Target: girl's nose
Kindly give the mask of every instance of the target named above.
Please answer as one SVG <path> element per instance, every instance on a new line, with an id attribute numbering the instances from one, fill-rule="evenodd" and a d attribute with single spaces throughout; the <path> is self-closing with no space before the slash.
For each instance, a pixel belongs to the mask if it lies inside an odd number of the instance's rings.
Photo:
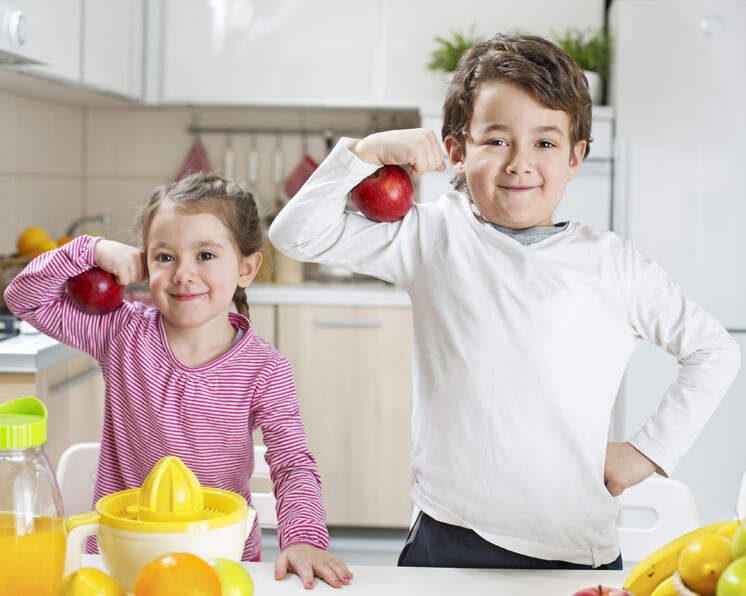
<path id="1" fill-rule="evenodd" d="M 173 275 L 173 279 L 174 283 L 181 284 L 192 282 L 194 279 L 194 271 L 191 263 L 187 261 L 182 260 L 178 262 Z"/>

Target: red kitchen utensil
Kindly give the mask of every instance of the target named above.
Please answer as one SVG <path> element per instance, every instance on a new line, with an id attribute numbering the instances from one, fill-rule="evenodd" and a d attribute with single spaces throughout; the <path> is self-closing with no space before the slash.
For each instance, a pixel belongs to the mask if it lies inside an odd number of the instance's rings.
<path id="1" fill-rule="evenodd" d="M 284 188 L 286 193 L 289 198 L 293 197 L 313 173 L 319 164 L 305 152 L 300 163 L 295 167 L 286 181 Z"/>
<path id="2" fill-rule="evenodd" d="M 207 155 L 206 149 L 200 139 L 197 139 L 192 146 L 189 152 L 185 162 L 179 174 L 176 179 L 178 181 L 190 174 L 198 172 L 209 173 L 211 169 Z"/>

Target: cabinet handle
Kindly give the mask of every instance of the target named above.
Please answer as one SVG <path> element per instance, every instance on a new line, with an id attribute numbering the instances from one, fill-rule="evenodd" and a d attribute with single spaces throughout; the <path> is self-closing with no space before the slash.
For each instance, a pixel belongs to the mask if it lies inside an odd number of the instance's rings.
<path id="1" fill-rule="evenodd" d="M 73 387 L 81 383 L 90 377 L 98 373 L 100 369 L 96 368 L 92 368 L 72 378 L 55 385 L 50 388 L 51 392 L 56 393 L 64 392 Z"/>
<path id="2" fill-rule="evenodd" d="M 381 326 L 381 322 L 377 320 L 355 320 L 333 319 L 314 319 L 314 325 L 321 327 L 336 327 L 359 328 L 376 328 Z"/>

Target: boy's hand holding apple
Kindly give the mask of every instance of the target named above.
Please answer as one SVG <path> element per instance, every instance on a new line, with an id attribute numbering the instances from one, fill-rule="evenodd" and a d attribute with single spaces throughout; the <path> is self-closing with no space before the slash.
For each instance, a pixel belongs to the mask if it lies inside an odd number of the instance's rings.
<path id="1" fill-rule="evenodd" d="M 444 152 L 435 134 L 431 129 L 414 129 L 392 130 L 372 134 L 357 142 L 351 149 L 353 153 L 366 163 L 382 166 L 387 165 L 407 165 L 413 174 L 420 175 L 432 170 L 441 171 L 445 170 Z"/>

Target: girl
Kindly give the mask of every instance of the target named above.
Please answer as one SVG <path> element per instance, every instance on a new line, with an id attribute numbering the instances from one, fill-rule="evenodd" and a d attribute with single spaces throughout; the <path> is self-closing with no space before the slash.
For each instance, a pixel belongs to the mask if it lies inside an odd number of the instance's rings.
<path id="1" fill-rule="evenodd" d="M 251 506 L 249 480 L 254 466 L 252 431 L 261 427 L 278 504 L 278 537 L 282 551 L 275 565 L 275 578 L 282 579 L 288 570 L 298 573 L 307 589 L 316 575 L 335 588 L 348 583 L 352 575 L 344 563 L 326 552 L 328 539 L 317 464 L 307 448 L 289 362 L 251 328 L 244 289 L 253 281 L 261 263 L 261 233 L 256 205 L 251 195 L 236 184 L 218 177 L 195 174 L 156 189 L 137 219 L 143 242 L 143 250 L 105 239 L 82 236 L 33 260 L 6 290 L 5 299 L 12 311 L 44 333 L 96 357 L 105 378 L 105 413 L 94 500 L 119 490 L 139 488 L 155 464 L 166 455 L 178 455 L 204 485 L 241 493 Z M 155 309 L 138 302 L 126 302 L 108 315 L 90 315 L 77 310 L 65 293 L 66 279 L 98 266 L 124 284 L 147 280 Z M 244 549 L 243 560 L 259 560 L 261 536 L 256 519 Z"/>

